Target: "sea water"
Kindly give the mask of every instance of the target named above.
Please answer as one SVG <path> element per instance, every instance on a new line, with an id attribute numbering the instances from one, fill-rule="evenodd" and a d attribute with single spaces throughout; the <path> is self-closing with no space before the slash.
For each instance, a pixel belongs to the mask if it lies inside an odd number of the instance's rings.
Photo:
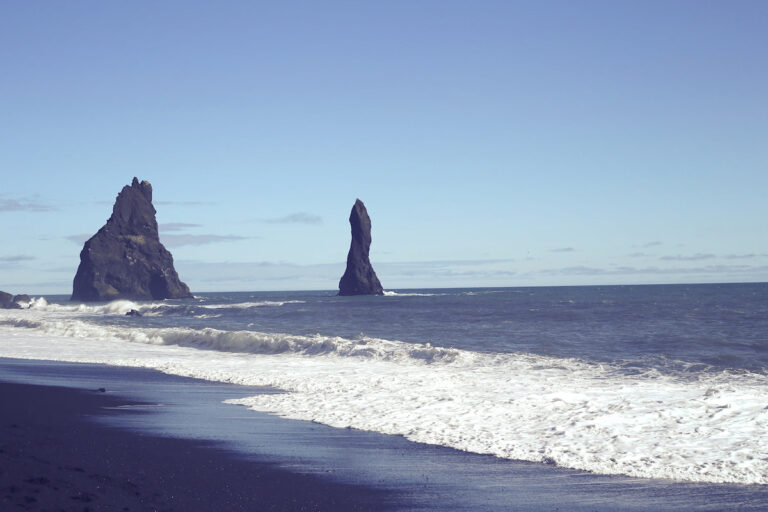
<path id="1" fill-rule="evenodd" d="M 336 297 L 333 292 L 206 293 L 189 300 L 72 304 L 63 297 L 35 298 L 26 310 L 0 310 L 0 357 L 58 360 L 153 368 L 173 374 L 247 385 L 268 386 L 284 391 L 230 400 L 236 404 L 290 418 L 402 436 L 412 440 L 511 459 L 539 462 L 600 473 L 706 482 L 768 484 L 768 284 L 405 290 L 389 292 L 383 297 Z M 142 313 L 141 317 L 125 316 L 132 308 Z"/>

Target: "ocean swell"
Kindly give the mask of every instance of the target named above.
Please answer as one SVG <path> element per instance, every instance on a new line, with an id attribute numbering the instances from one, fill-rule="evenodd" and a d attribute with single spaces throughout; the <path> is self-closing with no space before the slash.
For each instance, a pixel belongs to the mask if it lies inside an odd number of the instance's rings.
<path id="1" fill-rule="evenodd" d="M 707 482 L 768 483 L 768 376 L 746 372 L 710 371 L 671 373 L 639 369 L 628 372 L 623 366 L 528 354 L 484 353 L 361 336 L 354 339 L 328 336 L 172 327 L 160 328 L 96 324 L 88 320 L 91 314 L 117 314 L 132 304 L 113 304 L 82 310 L 73 305 L 4 311 L 0 315 L 0 356 L 140 366 L 196 378 L 279 388 L 287 393 L 258 395 L 230 402 L 289 418 L 405 436 L 411 440 L 512 459 L 544 462 L 601 473 Z"/>
<path id="2" fill-rule="evenodd" d="M 361 335 L 354 339 L 316 334 L 311 336 L 241 330 L 235 331 L 210 328 L 196 329 L 178 327 L 170 328 L 144 328 L 97 324 L 88 321 L 86 316 L 50 315 L 29 315 L 22 311 L 14 315 L 0 316 L 0 326 L 32 329 L 41 333 L 79 338 L 100 339 L 159 345 L 176 345 L 205 350 L 259 354 L 293 353 L 307 356 L 314 355 L 329 355 L 386 360 L 400 360 L 411 359 L 422 363 L 453 362 L 461 352 L 454 349 L 434 347 L 429 344 L 414 344 L 368 337 Z M 99 307 L 99 311 L 120 312 L 134 309 L 130 301 L 119 301 L 126 303 Z M 94 307 L 65 310 L 93 313 Z"/>

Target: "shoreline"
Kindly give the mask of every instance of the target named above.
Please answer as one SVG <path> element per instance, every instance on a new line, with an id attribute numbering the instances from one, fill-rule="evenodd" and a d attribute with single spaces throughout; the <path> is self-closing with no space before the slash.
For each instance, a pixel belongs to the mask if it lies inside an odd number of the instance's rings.
<path id="1" fill-rule="evenodd" d="M 535 463 L 506 460 L 408 441 L 401 437 L 344 429 L 281 418 L 222 403 L 223 399 L 276 391 L 242 387 L 167 375 L 153 370 L 100 365 L 0 358 L 0 427 L 6 440 L 1 448 L 0 503 L 12 503 L 28 510 L 44 510 L 53 502 L 57 510 L 147 510 L 383 510 L 511 510 L 540 512 L 553 510 L 594 511 L 628 510 L 768 510 L 768 486 L 703 484 L 599 475 Z M 72 498 L 81 495 L 93 500 L 86 503 Z M 13 451 L 19 446 L 27 447 L 24 452 Z M 128 486 L 140 495 L 126 493 Z M 106 394 L 95 391 L 104 386 Z"/>
<path id="2" fill-rule="evenodd" d="M 86 510 L 121 511 L 162 510 L 168 511 L 247 510 L 296 511 L 300 510 L 347 511 L 384 510 L 391 493 L 377 489 L 328 481 L 315 475 L 288 471 L 271 462 L 237 456 L 219 445 L 202 441 L 147 434 L 109 426 L 92 418 L 110 420 L 137 405 L 134 401 L 91 390 L 8 382 L 3 379 L 0 383 L 0 504 L 2 509 L 82 511 Z"/>

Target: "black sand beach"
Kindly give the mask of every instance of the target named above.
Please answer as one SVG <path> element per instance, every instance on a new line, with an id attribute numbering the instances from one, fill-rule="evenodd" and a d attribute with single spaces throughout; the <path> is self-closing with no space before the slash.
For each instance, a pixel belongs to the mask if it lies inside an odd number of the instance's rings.
<path id="1" fill-rule="evenodd" d="M 768 510 L 767 486 L 714 485 L 596 475 L 539 464 L 511 461 L 410 442 L 402 438 L 287 420 L 221 403 L 222 399 L 269 391 L 174 377 L 153 371 L 95 365 L 0 359 L 0 510 L 131 511 L 140 510 L 191 511 L 226 510 L 310 510 L 347 511 L 404 510 L 627 511 L 685 510 L 689 511 Z"/>
<path id="2" fill-rule="evenodd" d="M 277 510 L 283 511 L 314 510 L 381 510 L 387 495 L 379 490 L 328 482 L 312 475 L 294 473 L 276 468 L 274 464 L 243 459 L 199 441 L 195 441 L 137 434 L 97 424 L 87 419 L 92 415 L 117 414 L 128 402 L 99 392 L 3 382 L 0 386 L 0 401 L 2 441 L 0 448 L 0 510 L 132 511 Z"/>

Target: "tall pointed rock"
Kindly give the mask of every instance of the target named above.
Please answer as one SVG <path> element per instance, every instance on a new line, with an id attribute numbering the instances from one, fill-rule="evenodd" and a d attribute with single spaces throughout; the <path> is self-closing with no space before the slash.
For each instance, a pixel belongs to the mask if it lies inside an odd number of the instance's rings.
<path id="1" fill-rule="evenodd" d="M 71 300 L 94 301 L 121 299 L 159 299 L 192 297 L 186 283 L 181 282 L 174 268 L 172 254 L 160 243 L 155 209 L 152 204 L 152 187 L 148 181 L 140 182 L 135 176 L 131 185 L 124 187 L 117 197 L 112 214 L 103 227 L 85 243 L 80 255 L 80 264 L 74 279 Z"/>
<path id="2" fill-rule="evenodd" d="M 339 295 L 343 296 L 356 295 L 383 295 L 383 289 L 370 262 L 369 253 L 371 242 L 371 222 L 363 202 L 357 199 L 353 207 L 349 218 L 352 238 L 347 260 L 346 270 L 339 283 Z"/>

